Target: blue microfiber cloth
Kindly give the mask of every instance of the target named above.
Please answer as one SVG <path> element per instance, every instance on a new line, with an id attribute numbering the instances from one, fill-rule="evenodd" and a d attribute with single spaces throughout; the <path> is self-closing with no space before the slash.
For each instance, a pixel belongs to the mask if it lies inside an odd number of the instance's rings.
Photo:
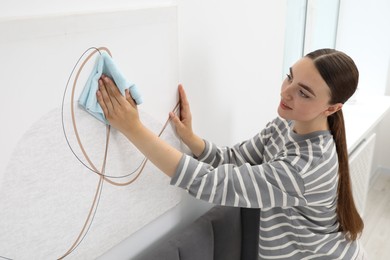
<path id="1" fill-rule="evenodd" d="M 123 96 L 125 95 L 125 89 L 129 89 L 130 93 L 132 97 L 138 105 L 142 103 L 142 99 L 138 89 L 136 85 L 127 80 L 119 70 L 113 60 L 106 52 L 102 51 L 98 58 L 94 67 L 89 77 L 79 98 L 79 104 L 88 112 L 99 120 L 106 124 L 109 124 L 105 117 L 102 109 L 97 100 L 96 93 L 98 89 L 98 81 L 103 74 L 111 78 L 115 83 Z"/>

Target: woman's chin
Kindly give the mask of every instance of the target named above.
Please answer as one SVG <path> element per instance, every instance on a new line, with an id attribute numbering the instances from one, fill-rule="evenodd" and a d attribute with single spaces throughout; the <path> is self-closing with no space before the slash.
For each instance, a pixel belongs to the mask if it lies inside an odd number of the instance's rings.
<path id="1" fill-rule="evenodd" d="M 291 120 L 291 119 L 287 114 L 282 108 L 278 107 L 277 112 L 279 116 L 280 117 L 286 120 Z"/>

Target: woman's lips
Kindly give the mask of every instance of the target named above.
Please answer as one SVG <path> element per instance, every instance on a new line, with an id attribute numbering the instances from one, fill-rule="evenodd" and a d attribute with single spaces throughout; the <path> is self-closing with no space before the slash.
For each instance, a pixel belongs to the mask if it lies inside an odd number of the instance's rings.
<path id="1" fill-rule="evenodd" d="M 284 110 L 291 110 L 293 109 L 288 106 L 282 101 L 280 103 L 280 107 Z"/>

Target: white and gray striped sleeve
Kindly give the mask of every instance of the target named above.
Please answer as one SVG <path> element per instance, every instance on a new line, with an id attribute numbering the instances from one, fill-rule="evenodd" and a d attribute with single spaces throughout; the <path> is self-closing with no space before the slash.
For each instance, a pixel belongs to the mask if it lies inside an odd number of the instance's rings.
<path id="1" fill-rule="evenodd" d="M 218 147 L 214 144 L 204 139 L 205 147 L 203 152 L 197 159 L 210 165 L 214 167 L 224 164 L 228 164 L 241 165 L 245 163 L 248 163 L 252 165 L 261 164 L 263 160 L 263 156 L 264 146 L 261 132 L 252 138 L 243 142 L 237 144 L 231 148 L 227 147 Z"/>
<path id="2" fill-rule="evenodd" d="M 303 181 L 291 165 L 284 161 L 278 161 L 257 165 L 252 165 L 245 163 L 240 166 L 232 164 L 224 164 L 214 168 L 213 166 L 199 161 L 187 155 L 183 155 L 175 175 L 171 180 L 171 184 L 182 188 L 188 191 L 192 196 L 210 203 L 222 205 L 240 207 L 261 208 L 306 205 L 306 201 L 303 196 L 304 190 L 304 186 Z"/>

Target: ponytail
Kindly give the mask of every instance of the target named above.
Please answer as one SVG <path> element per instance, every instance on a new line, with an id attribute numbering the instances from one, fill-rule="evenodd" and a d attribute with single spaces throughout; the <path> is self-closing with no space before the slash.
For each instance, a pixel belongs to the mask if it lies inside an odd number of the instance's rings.
<path id="1" fill-rule="evenodd" d="M 363 221 L 356 208 L 353 198 L 352 191 L 349 168 L 349 164 L 344 121 L 342 109 L 328 116 L 328 121 L 329 127 L 335 141 L 338 158 L 339 167 L 338 172 L 339 176 L 338 180 L 337 214 L 340 226 L 340 230 L 346 233 L 347 237 L 351 240 L 356 240 L 361 234 L 364 227 Z M 332 49 L 320 49 L 305 55 L 309 58 L 312 59 L 321 76 L 327 84 L 330 90 L 330 99 L 329 104 L 344 104 L 355 92 L 358 84 L 359 72 L 354 62 L 349 56 L 342 52 Z"/>
<path id="2" fill-rule="evenodd" d="M 345 232 L 350 240 L 356 240 L 361 235 L 364 225 L 363 221 L 357 210 L 353 199 L 350 176 L 348 154 L 346 140 L 344 120 L 342 110 L 340 110 L 328 117 L 328 123 L 336 145 L 339 166 L 338 191 L 337 210 L 337 214 L 340 225 L 340 231 Z"/>

